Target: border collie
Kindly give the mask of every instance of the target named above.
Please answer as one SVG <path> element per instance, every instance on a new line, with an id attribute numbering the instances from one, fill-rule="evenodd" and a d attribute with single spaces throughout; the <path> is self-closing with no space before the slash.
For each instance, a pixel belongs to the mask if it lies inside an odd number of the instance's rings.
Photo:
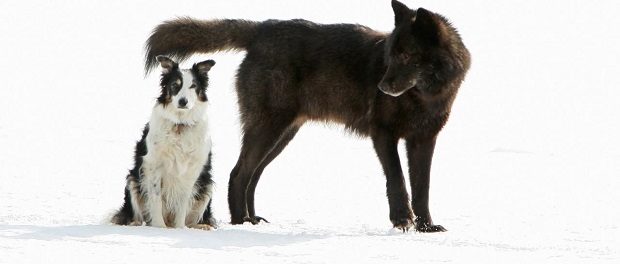
<path id="1" fill-rule="evenodd" d="M 152 111 L 150 120 L 145 126 L 141 140 L 137 144 L 135 151 L 135 166 L 128 174 L 125 191 L 124 204 L 111 220 L 114 224 L 125 225 L 141 225 L 145 222 L 148 226 L 181 228 L 186 227 L 210 230 L 215 224 L 210 207 L 213 189 L 213 182 L 211 178 L 211 140 L 208 133 L 206 89 L 208 85 L 208 72 L 215 63 L 213 60 L 207 60 L 193 65 L 192 69 L 179 69 L 178 64 L 169 58 L 157 55 L 156 59 L 162 68 L 161 81 L 161 93 Z"/>

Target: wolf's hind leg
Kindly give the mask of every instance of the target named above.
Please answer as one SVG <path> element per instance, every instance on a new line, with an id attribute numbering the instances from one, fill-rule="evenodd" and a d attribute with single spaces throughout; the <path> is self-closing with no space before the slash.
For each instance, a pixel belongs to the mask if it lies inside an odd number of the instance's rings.
<path id="1" fill-rule="evenodd" d="M 255 214 L 255 202 L 254 204 L 255 191 L 259 180 L 265 167 L 279 155 L 293 138 L 299 130 L 300 126 L 296 125 L 293 125 L 284 132 L 275 146 L 272 150 L 267 156 L 261 163 L 254 173 L 247 190 L 247 200 L 248 212 L 250 220 L 254 225 L 262 221 L 269 223 L 267 220 Z"/>
<path id="2" fill-rule="evenodd" d="M 248 192 L 253 196 L 260 174 L 256 174 L 260 165 L 275 148 L 282 136 L 289 128 L 293 124 L 294 116 L 287 117 L 287 112 L 280 115 L 275 115 L 277 119 L 268 121 L 260 120 L 256 120 L 255 124 L 246 124 L 244 131 L 242 149 L 237 164 L 231 173 L 229 181 L 229 187 L 228 198 L 232 224 L 241 224 L 245 222 L 259 223 L 250 218 L 248 207 Z M 254 183 L 250 187 L 253 176 L 255 178 Z M 252 206 L 255 199 L 252 196 Z M 252 191 L 248 191 L 251 187 Z"/>

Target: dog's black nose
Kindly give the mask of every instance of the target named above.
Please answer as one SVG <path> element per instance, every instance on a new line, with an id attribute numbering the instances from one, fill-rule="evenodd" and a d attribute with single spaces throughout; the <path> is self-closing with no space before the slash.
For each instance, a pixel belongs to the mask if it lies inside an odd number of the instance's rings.
<path id="1" fill-rule="evenodd" d="M 184 98 L 179 99 L 179 103 L 178 101 L 179 107 L 185 107 L 187 105 L 188 101 L 187 99 L 183 97 Z"/>

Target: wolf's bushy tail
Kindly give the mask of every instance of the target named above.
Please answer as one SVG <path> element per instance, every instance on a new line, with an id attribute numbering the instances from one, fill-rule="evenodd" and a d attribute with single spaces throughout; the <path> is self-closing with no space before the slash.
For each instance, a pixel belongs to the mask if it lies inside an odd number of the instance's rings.
<path id="1" fill-rule="evenodd" d="M 155 28 L 145 44 L 145 73 L 149 73 L 156 64 L 155 56 L 160 55 L 170 56 L 182 62 L 194 53 L 206 53 L 218 51 L 235 50 L 245 49 L 255 36 L 257 22 L 244 20 L 225 19 L 223 20 L 198 20 L 187 17 L 166 21 Z"/>

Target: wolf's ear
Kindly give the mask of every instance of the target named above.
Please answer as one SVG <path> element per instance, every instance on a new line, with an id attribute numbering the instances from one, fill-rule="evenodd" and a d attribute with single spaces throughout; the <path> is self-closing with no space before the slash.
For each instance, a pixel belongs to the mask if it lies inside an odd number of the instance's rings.
<path id="1" fill-rule="evenodd" d="M 419 8 L 415 13 L 415 18 L 413 19 L 412 30 L 412 34 L 417 37 L 418 41 L 423 41 L 433 45 L 438 45 L 441 39 L 442 29 L 435 16 L 432 12 L 427 10 L 423 8 Z"/>
<path id="2" fill-rule="evenodd" d="M 198 73 L 204 76 L 207 76 L 207 74 L 211 68 L 215 65 L 215 61 L 211 60 L 208 60 L 201 62 L 194 65 L 194 67 Z"/>
<path id="3" fill-rule="evenodd" d="M 405 5 L 402 3 L 396 0 L 392 0 L 391 3 L 392 8 L 394 12 L 395 18 L 395 26 L 396 26 L 413 18 L 414 12 Z"/>
<path id="4" fill-rule="evenodd" d="M 162 67 L 162 71 L 165 75 L 166 74 L 170 72 L 176 67 L 178 66 L 178 64 L 169 58 L 165 56 L 161 55 L 157 55 L 159 56 L 156 56 L 156 60 L 160 63 L 160 66 Z"/>

